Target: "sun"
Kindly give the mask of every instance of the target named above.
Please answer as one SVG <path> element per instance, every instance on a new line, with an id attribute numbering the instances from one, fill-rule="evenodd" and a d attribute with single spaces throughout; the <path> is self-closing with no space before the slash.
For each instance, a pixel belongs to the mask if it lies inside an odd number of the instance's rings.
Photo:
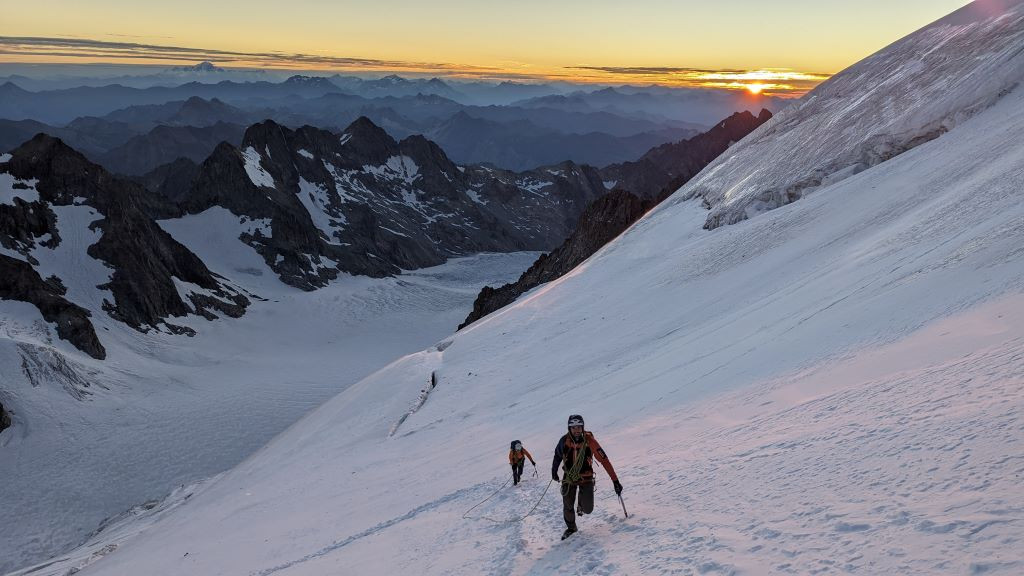
<path id="1" fill-rule="evenodd" d="M 762 84 L 747 84 L 746 89 L 752 94 L 757 95 L 761 93 L 766 86 Z"/>

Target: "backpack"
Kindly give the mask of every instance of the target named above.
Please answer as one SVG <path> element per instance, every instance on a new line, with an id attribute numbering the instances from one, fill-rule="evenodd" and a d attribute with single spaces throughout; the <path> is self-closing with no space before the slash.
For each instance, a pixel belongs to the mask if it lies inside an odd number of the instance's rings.
<path id="1" fill-rule="evenodd" d="M 510 445 L 510 450 L 515 450 L 516 443 L 517 444 L 521 444 L 521 441 L 517 440 L 513 440 Z"/>

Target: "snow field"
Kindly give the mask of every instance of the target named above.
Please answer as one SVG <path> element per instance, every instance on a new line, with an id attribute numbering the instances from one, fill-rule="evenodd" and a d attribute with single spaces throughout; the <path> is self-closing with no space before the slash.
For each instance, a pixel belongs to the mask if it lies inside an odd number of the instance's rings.
<path id="1" fill-rule="evenodd" d="M 31 304 L 4 302 L 0 334 L 0 374 L 5 382 L 3 406 L 16 409 L 16 426 L 0 435 L 3 464 L 0 468 L 0 494 L 9 513 L 20 522 L 0 525 L 0 574 L 75 547 L 105 519 L 233 466 L 310 410 L 399 355 L 431 344 L 461 322 L 482 284 L 511 281 L 537 254 L 481 255 L 389 279 L 345 278 L 316 293 L 305 293 L 280 283 L 254 252 L 237 240 L 237 217 L 234 238 L 218 237 L 218 227 L 206 213 L 169 231 L 205 259 L 210 252 L 219 254 L 208 262 L 212 270 L 226 274 L 267 301 L 256 301 L 243 318 L 210 322 L 197 317 L 173 320 L 199 332 L 194 339 L 157 332 L 140 334 L 94 312 L 94 323 L 109 353 L 106 362 L 92 361 L 59 339 Z M 49 345 L 61 351 L 71 368 L 70 375 L 44 374 L 42 386 L 33 386 L 22 369 L 27 354 L 48 354 Z M 74 399 L 67 387 L 89 392 L 84 400 Z M 251 268 L 252 274 L 237 274 L 239 268 Z"/>
<path id="2" fill-rule="evenodd" d="M 398 360 L 326 403 L 170 515 L 86 569 L 84 574 L 173 573 L 275 574 L 378 573 L 642 574 L 973 573 L 1018 574 L 1024 566 L 1020 454 L 1022 389 L 1024 204 L 1020 200 L 1023 164 L 1024 95 L 1019 90 L 942 137 L 823 189 L 817 194 L 744 223 L 708 232 L 700 229 L 705 213 L 695 202 L 662 205 L 575 271 L 428 349 Z M 633 518 L 622 519 L 607 478 L 599 470 L 596 513 L 579 521 L 581 532 L 562 543 L 559 498 L 549 493 L 535 515 L 508 527 L 461 517 L 505 480 L 508 439 L 519 437 L 538 460 L 542 481 L 527 483 L 480 510 L 492 517 L 528 509 L 548 476 L 551 452 L 569 413 L 582 413 L 618 470 Z M 433 371 L 440 383 L 391 436 L 392 425 L 417 402 Z"/>

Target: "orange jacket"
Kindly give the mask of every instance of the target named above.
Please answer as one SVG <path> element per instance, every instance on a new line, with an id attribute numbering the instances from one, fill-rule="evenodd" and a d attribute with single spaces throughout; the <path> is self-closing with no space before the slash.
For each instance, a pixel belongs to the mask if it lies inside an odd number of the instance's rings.
<path id="1" fill-rule="evenodd" d="M 584 451 L 584 460 L 580 475 L 580 484 L 589 484 L 594 482 L 594 471 L 591 460 L 596 457 L 614 482 L 618 481 L 616 473 L 605 452 L 591 432 L 586 431 L 582 442 L 576 443 L 568 433 L 560 438 L 555 450 L 552 466 L 552 476 L 557 475 L 560 464 L 565 469 L 571 467 L 577 456 L 579 449 Z"/>
<path id="2" fill-rule="evenodd" d="M 534 460 L 529 452 L 524 447 L 518 455 L 516 450 L 510 450 L 509 455 L 509 460 L 510 464 L 516 464 L 523 461 L 525 457 L 530 460 L 531 464 L 536 465 Z"/>

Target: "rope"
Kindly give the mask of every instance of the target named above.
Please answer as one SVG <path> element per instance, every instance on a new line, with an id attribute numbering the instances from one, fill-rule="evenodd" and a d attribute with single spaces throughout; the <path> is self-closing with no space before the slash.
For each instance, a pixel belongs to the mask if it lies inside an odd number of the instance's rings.
<path id="1" fill-rule="evenodd" d="M 554 480 L 549 480 L 548 484 L 545 488 L 540 497 L 527 514 L 521 517 L 511 519 L 501 520 L 496 519 L 485 516 L 474 517 L 468 516 L 472 511 L 492 498 L 496 495 L 506 486 L 512 478 L 511 474 L 500 487 L 486 498 L 469 509 L 462 515 L 462 519 L 481 519 L 490 521 L 499 524 L 513 523 L 521 521 L 533 514 L 546 494 Z"/>
<path id="2" fill-rule="evenodd" d="M 486 520 L 496 524 L 510 524 L 519 522 L 532 515 L 544 498 L 548 490 L 554 481 L 551 479 L 545 488 L 540 497 L 530 510 L 523 516 L 516 518 L 501 520 L 496 519 L 486 516 L 482 516 L 475 518 Z"/>
<path id="3" fill-rule="evenodd" d="M 468 519 L 467 516 L 473 510 L 489 500 L 499 493 L 512 479 L 512 475 L 510 474 L 503 484 L 489 496 L 482 501 L 472 507 L 463 514 L 462 519 Z"/>
<path id="4" fill-rule="evenodd" d="M 565 471 L 562 483 L 565 484 L 577 484 L 581 479 L 580 472 L 585 461 L 585 456 L 588 445 L 586 440 L 585 431 L 584 433 L 583 446 L 581 449 L 577 449 L 576 457 L 571 467 Z"/>

